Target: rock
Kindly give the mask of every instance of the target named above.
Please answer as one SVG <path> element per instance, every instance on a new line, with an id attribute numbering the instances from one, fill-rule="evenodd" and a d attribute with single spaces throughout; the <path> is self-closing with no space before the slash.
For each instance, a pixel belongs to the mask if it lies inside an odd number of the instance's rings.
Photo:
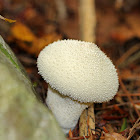
<path id="1" fill-rule="evenodd" d="M 29 79 L 28 78 L 23 68 L 11 50 L 8 46 L 4 41 L 0 35 L 0 140 L 57 140 L 65 140 L 64 134 L 63 133 L 59 127 L 56 121 L 51 113 L 45 105 L 44 105 L 36 98 L 36 94 Z"/>

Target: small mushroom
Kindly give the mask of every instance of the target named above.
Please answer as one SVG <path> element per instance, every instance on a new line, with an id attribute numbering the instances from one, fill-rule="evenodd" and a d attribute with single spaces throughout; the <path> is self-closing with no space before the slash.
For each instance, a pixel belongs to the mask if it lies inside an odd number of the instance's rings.
<path id="1" fill-rule="evenodd" d="M 66 135 L 69 131 L 69 129 L 74 129 L 83 110 L 93 103 L 99 103 L 106 102 L 110 100 L 114 97 L 117 92 L 119 84 L 118 81 L 118 76 L 115 67 L 110 59 L 93 43 L 83 41 L 73 40 L 60 40 L 49 45 L 42 50 L 39 55 L 37 61 L 37 66 L 40 74 L 48 84 L 48 92 L 46 100 L 47 105 L 52 111 L 63 130 Z"/>

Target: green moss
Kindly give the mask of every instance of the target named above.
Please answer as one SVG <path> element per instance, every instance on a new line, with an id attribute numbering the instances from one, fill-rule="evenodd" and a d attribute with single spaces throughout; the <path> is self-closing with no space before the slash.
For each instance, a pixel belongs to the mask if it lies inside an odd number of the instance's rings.
<path id="1" fill-rule="evenodd" d="M 4 47 L 3 48 L 1 43 L 0 45 L 0 49 L 3 54 L 4 52 L 4 54 L 13 64 L 13 66 L 14 64 L 16 68 L 19 69 L 19 67 L 17 63 L 16 63 L 8 52 Z"/>

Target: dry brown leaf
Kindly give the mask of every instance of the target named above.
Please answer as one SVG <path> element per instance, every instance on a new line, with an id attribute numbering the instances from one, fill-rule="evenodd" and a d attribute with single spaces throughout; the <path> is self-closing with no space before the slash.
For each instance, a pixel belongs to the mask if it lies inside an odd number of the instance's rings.
<path id="1" fill-rule="evenodd" d="M 90 107 L 89 105 L 89 108 L 84 110 L 81 116 L 80 115 L 79 128 L 79 135 L 82 136 L 92 136 L 90 135 L 95 134 L 95 122 L 94 109 L 94 105 L 93 103 Z"/>
<path id="2" fill-rule="evenodd" d="M 126 138 L 120 134 L 114 132 L 112 133 L 105 133 L 105 140 L 127 140 L 127 138 Z"/>
<path id="3" fill-rule="evenodd" d="M 73 134 L 70 128 L 69 133 L 69 138 L 72 138 L 73 136 Z"/>
<path id="4" fill-rule="evenodd" d="M 60 39 L 62 39 L 62 36 L 58 34 L 54 33 L 48 34 L 43 36 L 39 38 L 37 38 L 27 26 L 22 23 L 18 22 L 13 26 L 12 26 L 11 30 L 12 36 L 11 35 L 12 40 L 11 38 L 12 42 L 13 40 L 24 50 L 29 53 L 37 56 L 42 49 L 49 44 Z"/>
<path id="5" fill-rule="evenodd" d="M 30 50 L 30 53 L 35 54 L 37 56 L 42 49 L 49 44 L 55 41 L 62 39 L 62 36 L 58 34 L 54 33 L 49 34 L 45 35 L 44 36 L 35 40 L 34 41 Z"/>
<path id="6" fill-rule="evenodd" d="M 132 71 L 129 69 L 125 69 L 120 72 L 120 77 L 121 75 L 122 79 L 125 79 L 132 76 Z"/>
<path id="7" fill-rule="evenodd" d="M 118 42 L 123 42 L 130 39 L 136 35 L 132 32 L 133 31 L 126 26 L 124 25 L 121 26 L 115 29 L 112 33 L 111 37 L 115 40 L 120 41 Z"/>
<path id="8" fill-rule="evenodd" d="M 118 41 L 123 42 L 130 39 L 134 37 L 140 37 L 140 30 L 139 25 L 140 21 L 139 14 L 135 13 L 136 14 L 132 13 L 131 15 L 126 15 L 125 18 L 125 23 L 122 24 L 117 27 L 113 30 L 112 35 L 111 35 L 113 39 Z"/>
<path id="9" fill-rule="evenodd" d="M 11 32 L 14 38 L 21 41 L 32 42 L 36 39 L 36 37 L 28 27 L 24 24 L 20 22 L 17 22 L 12 26 L 11 31 Z"/>
<path id="10" fill-rule="evenodd" d="M 123 69 L 122 71 L 121 69 L 120 76 L 122 79 L 127 79 L 132 80 L 135 79 L 133 80 L 140 79 L 140 73 L 136 74 L 138 73 L 131 72 L 133 71 L 129 69 Z M 138 88 L 139 86 L 139 80 L 138 82 Z M 136 84 L 135 83 L 135 85 L 136 85 Z"/>
<path id="11" fill-rule="evenodd" d="M 23 49 L 29 53 L 34 55 L 37 56 L 38 56 L 39 52 L 46 46 L 49 44 L 62 38 L 62 36 L 60 35 L 58 35 L 54 33 L 50 34 L 49 34 L 35 40 L 33 40 L 32 44 L 30 46 L 25 43 L 20 41 L 20 43 L 18 40 L 18 43 L 22 48 Z"/>
<path id="12" fill-rule="evenodd" d="M 23 41 L 17 40 L 16 41 L 19 46 L 24 50 L 27 52 L 36 56 L 38 56 L 39 52 L 46 46 L 51 43 L 60 39 L 62 39 L 62 36 L 60 35 L 58 35 L 54 33 L 50 34 L 49 34 L 37 39 L 33 40 L 34 41 L 30 43 L 32 44 L 29 44 Z"/>
<path id="13" fill-rule="evenodd" d="M 113 126 L 110 124 L 106 124 L 105 126 L 109 133 L 113 133 L 115 131 Z"/>

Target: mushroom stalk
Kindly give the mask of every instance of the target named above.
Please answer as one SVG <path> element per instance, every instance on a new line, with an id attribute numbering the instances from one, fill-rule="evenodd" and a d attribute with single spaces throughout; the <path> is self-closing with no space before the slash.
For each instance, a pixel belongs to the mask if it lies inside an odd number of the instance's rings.
<path id="1" fill-rule="evenodd" d="M 67 134 L 71 128 L 72 131 L 75 127 L 78 121 L 80 116 L 84 109 L 88 107 L 88 104 L 85 103 L 81 103 L 77 101 L 73 100 L 70 98 L 62 95 L 57 91 L 53 89 L 49 86 L 48 88 L 47 99 L 46 97 L 46 102 L 49 108 L 53 113 L 55 115 L 56 119 L 61 127 L 64 133 Z"/>

